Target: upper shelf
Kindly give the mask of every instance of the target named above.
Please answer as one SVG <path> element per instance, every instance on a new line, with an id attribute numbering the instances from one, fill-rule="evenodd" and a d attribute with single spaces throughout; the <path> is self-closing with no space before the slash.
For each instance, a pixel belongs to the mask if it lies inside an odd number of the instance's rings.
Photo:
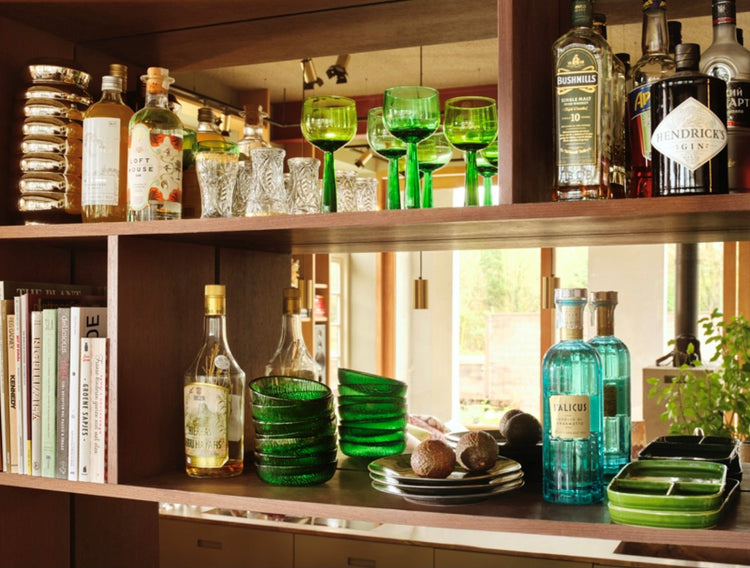
<path id="1" fill-rule="evenodd" d="M 0 227 L 0 240 L 54 240 L 86 243 L 110 236 L 140 236 L 280 252 L 366 252 L 536 247 L 583 246 L 750 240 L 750 194 L 724 195 L 582 202 L 535 203 L 480 207 L 438 208 L 434 209 L 216 219 L 194 219 L 165 222 L 117 223 L 17 226 Z"/>

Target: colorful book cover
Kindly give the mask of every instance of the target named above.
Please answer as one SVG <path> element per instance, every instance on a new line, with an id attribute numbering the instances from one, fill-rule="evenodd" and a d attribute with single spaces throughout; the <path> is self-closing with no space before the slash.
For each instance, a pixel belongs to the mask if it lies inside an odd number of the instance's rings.
<path id="1" fill-rule="evenodd" d="M 108 339 L 103 337 L 91 338 L 91 369 L 92 403 L 91 458 L 91 481 L 98 483 L 105 483 L 107 478 L 107 428 L 108 406 Z"/>
<path id="2" fill-rule="evenodd" d="M 79 379 L 80 395 L 78 457 L 78 481 L 91 481 L 91 434 L 92 422 L 91 377 L 91 339 L 84 337 L 80 341 Z"/>
<path id="3" fill-rule="evenodd" d="M 42 309 L 41 374 L 41 402 L 40 406 L 41 418 L 41 433 L 40 437 L 41 451 L 41 476 L 52 478 L 56 477 L 56 411 L 57 405 L 56 401 L 57 383 L 57 308 L 52 308 Z"/>
<path id="4" fill-rule="evenodd" d="M 55 445 L 56 451 L 56 478 L 61 479 L 68 479 L 68 453 L 69 449 L 68 430 L 68 424 L 70 397 L 69 379 L 70 373 L 70 321 L 71 307 L 59 307 L 57 311 L 57 327 L 56 346 L 57 352 L 56 365 L 56 402 L 55 427 L 56 441 Z"/>

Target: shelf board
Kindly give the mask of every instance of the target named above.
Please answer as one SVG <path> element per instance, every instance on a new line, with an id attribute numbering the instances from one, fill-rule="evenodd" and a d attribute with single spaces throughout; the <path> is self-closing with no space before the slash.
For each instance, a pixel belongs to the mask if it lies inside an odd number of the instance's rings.
<path id="1" fill-rule="evenodd" d="M 50 239 L 56 244 L 70 244 L 74 246 L 103 246 L 107 236 L 155 238 L 285 253 L 332 252 L 372 252 L 504 248 L 654 244 L 676 242 L 739 241 L 750 240 L 750 194 L 576 202 L 525 203 L 485 207 L 465 207 L 346 213 L 215 219 L 187 219 L 178 221 L 160 222 L 11 226 L 0 227 L 0 240 L 40 242 Z"/>

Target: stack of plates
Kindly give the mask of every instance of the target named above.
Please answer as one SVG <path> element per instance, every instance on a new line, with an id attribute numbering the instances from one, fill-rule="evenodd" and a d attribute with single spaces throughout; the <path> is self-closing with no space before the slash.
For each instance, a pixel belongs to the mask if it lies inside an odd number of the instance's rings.
<path id="1" fill-rule="evenodd" d="M 410 453 L 380 458 L 370 463 L 368 468 L 373 488 L 382 492 L 401 496 L 408 501 L 421 504 L 434 505 L 467 504 L 483 500 L 495 495 L 508 492 L 520 488 L 524 483 L 522 470 L 519 463 L 508 458 L 501 457 L 491 469 L 484 473 L 471 473 L 457 466 L 447 478 L 423 478 L 414 473 L 410 464 Z"/>
<path id="2" fill-rule="evenodd" d="M 520 463 L 524 472 L 524 478 L 529 482 L 542 480 L 542 444 L 540 443 L 530 446 L 513 446 L 508 444 L 506 440 L 497 429 L 484 430 L 497 440 L 499 455 L 516 461 Z M 455 449 L 458 441 L 469 430 L 451 432 L 445 435 L 445 439 L 448 444 Z"/>
<path id="3" fill-rule="evenodd" d="M 27 66 L 26 73 L 29 82 L 22 95 L 22 118 L 19 166 L 20 174 L 18 183 L 19 195 L 18 208 L 25 222 L 63 222 L 80 220 L 80 200 L 82 160 L 82 124 L 84 112 L 93 102 L 87 90 L 90 79 L 89 74 L 68 65 L 35 63 Z"/>

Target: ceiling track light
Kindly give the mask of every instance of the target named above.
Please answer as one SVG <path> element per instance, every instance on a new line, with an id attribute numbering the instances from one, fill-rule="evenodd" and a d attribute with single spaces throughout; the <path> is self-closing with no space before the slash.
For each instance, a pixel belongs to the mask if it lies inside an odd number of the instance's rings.
<path id="1" fill-rule="evenodd" d="M 335 75 L 337 84 L 347 83 L 347 69 L 351 57 L 348 53 L 343 55 L 339 55 L 335 64 L 329 67 L 326 72 L 328 78 L 332 79 Z"/>
<path id="2" fill-rule="evenodd" d="M 309 58 L 306 58 L 301 61 L 303 76 L 303 90 L 313 89 L 316 86 L 323 86 L 323 80 L 317 74 L 313 61 Z"/>

